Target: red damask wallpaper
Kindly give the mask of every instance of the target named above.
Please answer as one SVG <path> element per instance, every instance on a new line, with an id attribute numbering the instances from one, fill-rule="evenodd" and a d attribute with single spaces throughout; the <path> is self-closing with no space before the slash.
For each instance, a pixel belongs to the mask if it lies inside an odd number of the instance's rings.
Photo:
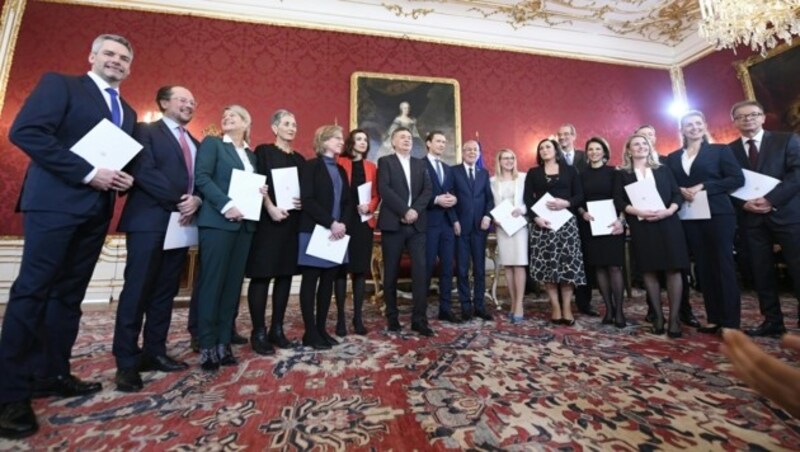
<path id="1" fill-rule="evenodd" d="M 640 123 L 652 123 L 660 130 L 659 148 L 665 150 L 677 147 L 674 122 L 666 112 L 673 96 L 668 71 L 498 51 L 476 49 L 396 39 L 143 12 L 28 1 L 12 65 L 4 109 L 0 114 L 0 151 L 4 162 L 0 169 L 0 234 L 22 234 L 20 216 L 12 213 L 28 158 L 7 142 L 8 129 L 23 100 L 46 70 L 78 74 L 87 71 L 90 41 L 101 32 L 114 32 L 127 36 L 136 48 L 131 77 L 122 84 L 122 95 L 140 114 L 155 109 L 154 93 L 162 84 L 182 84 L 192 90 L 201 105 L 190 128 L 196 136 L 208 125 L 218 123 L 222 106 L 241 102 L 254 116 L 253 143 L 258 144 L 272 140 L 267 124 L 269 113 L 282 106 L 295 112 L 299 125 L 298 149 L 309 155 L 314 128 L 336 120 L 346 126 L 349 122 L 349 76 L 356 71 L 365 71 L 456 78 L 461 83 L 462 131 L 469 138 L 478 130 L 489 163 L 496 149 L 507 146 L 517 151 L 523 170 L 534 164 L 533 148 L 540 139 L 554 133 L 560 124 L 571 121 L 578 128 L 578 144 L 595 134 L 608 138 L 612 146 L 613 162 L 619 162 L 620 148 L 628 134 Z"/>

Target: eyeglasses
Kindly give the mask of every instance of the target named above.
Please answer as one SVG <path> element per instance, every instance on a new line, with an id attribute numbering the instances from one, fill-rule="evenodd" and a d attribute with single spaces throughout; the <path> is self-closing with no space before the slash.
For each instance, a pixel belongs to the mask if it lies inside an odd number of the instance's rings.
<path id="1" fill-rule="evenodd" d="M 182 104 L 186 104 L 195 107 L 197 107 L 198 104 L 194 100 L 183 97 L 173 97 L 172 99 L 177 101 L 181 103 Z"/>
<path id="2" fill-rule="evenodd" d="M 734 116 L 733 120 L 738 121 L 740 121 L 752 119 L 755 119 L 761 116 L 763 116 L 763 113 L 759 112 L 753 112 L 755 113 L 743 114 Z"/>

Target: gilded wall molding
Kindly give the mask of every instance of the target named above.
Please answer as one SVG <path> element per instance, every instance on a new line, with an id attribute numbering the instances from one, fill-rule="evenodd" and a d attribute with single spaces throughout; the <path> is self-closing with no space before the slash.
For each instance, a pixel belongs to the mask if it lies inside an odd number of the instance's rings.
<path id="1" fill-rule="evenodd" d="M 688 105 L 688 99 L 682 66 L 675 65 L 670 67 L 669 71 L 672 87 L 674 101 L 681 102 L 685 105 Z"/>
<path id="2" fill-rule="evenodd" d="M 7 86 L 17 40 L 27 0 L 6 0 L 0 19 L 0 114 L 2 111 L 4 104 Z"/>

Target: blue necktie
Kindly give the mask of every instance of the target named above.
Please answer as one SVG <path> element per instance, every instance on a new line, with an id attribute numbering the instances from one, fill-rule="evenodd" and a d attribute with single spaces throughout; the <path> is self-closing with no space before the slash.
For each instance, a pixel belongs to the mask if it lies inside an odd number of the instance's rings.
<path id="1" fill-rule="evenodd" d="M 114 89 L 109 87 L 104 90 L 110 95 L 111 111 L 112 122 L 120 128 L 122 123 L 121 115 L 121 111 L 118 99 L 118 92 Z"/>
<path id="2" fill-rule="evenodd" d="M 444 178 L 441 160 L 436 159 L 437 165 L 436 170 L 440 185 L 443 184 Z"/>

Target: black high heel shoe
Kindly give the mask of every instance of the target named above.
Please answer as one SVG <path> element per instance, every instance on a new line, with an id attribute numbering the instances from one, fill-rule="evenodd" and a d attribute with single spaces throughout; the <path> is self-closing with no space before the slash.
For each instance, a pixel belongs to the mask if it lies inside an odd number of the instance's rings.
<path id="1" fill-rule="evenodd" d="M 664 320 L 662 319 L 659 321 L 657 318 L 653 323 L 653 329 L 652 333 L 656 335 L 664 335 L 665 333 Z"/>
<path id="2" fill-rule="evenodd" d="M 576 324 L 576 320 L 574 318 L 572 319 L 568 319 L 564 318 L 563 320 L 562 318 L 561 324 L 565 326 L 573 326 Z"/>

